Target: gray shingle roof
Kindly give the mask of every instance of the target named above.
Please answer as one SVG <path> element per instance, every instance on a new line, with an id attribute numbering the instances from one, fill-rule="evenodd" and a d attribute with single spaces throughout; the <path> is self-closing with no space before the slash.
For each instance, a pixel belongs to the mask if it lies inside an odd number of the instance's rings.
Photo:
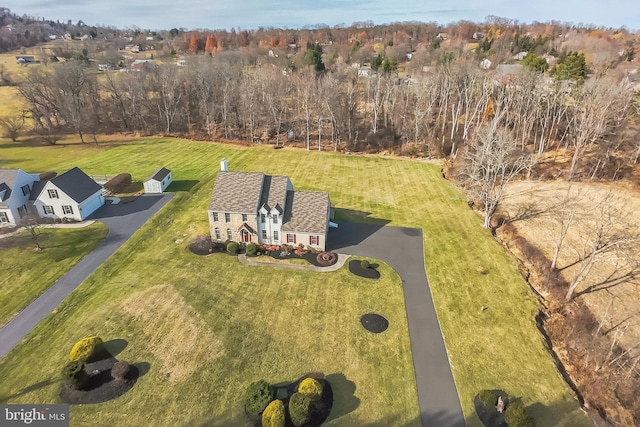
<path id="1" fill-rule="evenodd" d="M 274 207 L 279 207 L 280 214 L 282 214 L 285 208 L 289 179 L 287 176 L 273 176 L 265 175 L 263 186 L 262 197 L 260 202 L 260 206 L 267 204 L 269 210 Z"/>
<path id="2" fill-rule="evenodd" d="M 329 207 L 329 196 L 327 192 L 288 191 L 285 212 L 284 222 L 281 228 L 282 231 L 292 231 L 316 233 L 322 234 L 326 232 L 327 222 L 327 214 Z"/>
<path id="3" fill-rule="evenodd" d="M 152 174 L 147 180 L 147 181 L 151 180 L 155 180 L 159 182 L 161 182 L 166 176 L 170 174 L 170 170 L 163 167 L 162 167 Z"/>
<path id="4" fill-rule="evenodd" d="M 33 187 L 30 194 L 30 200 L 36 200 L 39 195 L 48 181 L 35 181 L 33 185 Z"/>
<path id="5" fill-rule="evenodd" d="M 0 202 L 0 206 L 8 206 L 8 200 L 11 194 L 15 180 L 18 174 L 18 169 L 0 169 L 0 192 L 5 191 L 4 196 Z"/>
<path id="6" fill-rule="evenodd" d="M 61 190 L 75 201 L 80 203 L 103 188 L 80 169 L 75 167 L 49 181 Z"/>
<path id="7" fill-rule="evenodd" d="M 265 175 L 263 173 L 251 172 L 219 171 L 217 175 L 209 209 L 216 212 L 245 213 L 255 214 L 259 207 L 258 205 L 261 200 L 262 186 Z"/>

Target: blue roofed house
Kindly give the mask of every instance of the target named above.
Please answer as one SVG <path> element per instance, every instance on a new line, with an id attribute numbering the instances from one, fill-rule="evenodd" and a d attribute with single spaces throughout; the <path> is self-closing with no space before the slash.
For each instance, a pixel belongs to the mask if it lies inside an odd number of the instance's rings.
<path id="1" fill-rule="evenodd" d="M 18 226 L 28 214 L 29 210 L 29 200 L 35 185 L 39 180 L 39 175 L 35 175 L 29 174 L 20 169 L 0 169 L 0 226 Z"/>
<path id="2" fill-rule="evenodd" d="M 101 186 L 79 168 L 75 167 L 68 171 L 48 181 L 42 181 L 37 185 L 32 197 L 34 207 L 39 216 L 45 218 L 83 220 L 105 204 Z"/>

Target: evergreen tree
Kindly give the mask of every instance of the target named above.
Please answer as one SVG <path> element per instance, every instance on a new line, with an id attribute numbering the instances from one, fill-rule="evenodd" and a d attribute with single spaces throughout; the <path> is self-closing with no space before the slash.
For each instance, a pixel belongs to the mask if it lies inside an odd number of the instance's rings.
<path id="1" fill-rule="evenodd" d="M 526 66 L 531 68 L 539 72 L 544 72 L 548 69 L 548 64 L 544 58 L 539 56 L 532 52 L 529 52 L 523 59 L 522 63 Z"/>
<path id="2" fill-rule="evenodd" d="M 316 72 L 320 73 L 325 71 L 325 66 L 322 60 L 322 48 L 319 44 L 309 41 L 307 44 L 307 49 L 304 54 L 303 58 L 303 62 L 307 65 L 313 65 Z"/>

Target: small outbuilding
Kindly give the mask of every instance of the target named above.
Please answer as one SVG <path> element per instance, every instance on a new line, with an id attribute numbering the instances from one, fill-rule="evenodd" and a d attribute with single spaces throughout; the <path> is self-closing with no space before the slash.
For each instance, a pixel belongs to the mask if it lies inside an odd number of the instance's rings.
<path id="1" fill-rule="evenodd" d="M 144 182 L 144 187 L 145 193 L 161 193 L 171 184 L 172 180 L 172 175 L 171 171 L 163 167 L 158 170 Z"/>

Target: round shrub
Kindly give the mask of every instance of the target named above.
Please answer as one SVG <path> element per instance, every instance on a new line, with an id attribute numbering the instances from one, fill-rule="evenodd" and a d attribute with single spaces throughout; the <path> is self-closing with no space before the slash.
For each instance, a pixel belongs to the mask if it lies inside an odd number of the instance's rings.
<path id="1" fill-rule="evenodd" d="M 256 244 L 252 242 L 251 242 L 246 245 L 246 254 L 252 256 L 256 255 L 258 248 Z"/>
<path id="2" fill-rule="evenodd" d="M 234 242 L 229 242 L 226 247 L 227 252 L 230 254 L 234 255 L 238 254 L 239 250 L 239 246 L 238 243 Z"/>
<path id="3" fill-rule="evenodd" d="M 262 427 L 285 427 L 285 406 L 281 400 L 274 400 L 267 406 L 262 414 Z"/>
<path id="4" fill-rule="evenodd" d="M 370 266 L 370 264 L 368 260 L 362 260 L 360 263 L 361 268 L 364 269 L 368 269 Z"/>
<path id="5" fill-rule="evenodd" d="M 494 390 L 483 390 L 479 392 L 479 399 L 482 403 L 483 405 L 488 406 L 493 406 L 497 405 L 498 397 L 498 393 Z"/>
<path id="6" fill-rule="evenodd" d="M 103 349 L 103 341 L 99 337 L 95 336 L 90 336 L 82 339 L 75 344 L 71 350 L 69 357 L 70 361 L 75 361 L 79 360 L 84 361 L 91 361 L 101 353 Z"/>
<path id="7" fill-rule="evenodd" d="M 313 400 L 317 400 L 321 397 L 323 389 L 322 385 L 316 380 L 312 378 L 306 378 L 299 384 L 297 392 L 306 395 Z"/>
<path id="8" fill-rule="evenodd" d="M 130 370 L 130 364 L 125 361 L 118 361 L 112 366 L 111 371 L 111 375 L 114 380 L 121 380 L 126 377 Z"/>
<path id="9" fill-rule="evenodd" d="M 300 427 L 309 422 L 311 416 L 312 404 L 312 399 L 307 395 L 299 393 L 294 393 L 290 398 L 288 408 L 290 417 L 292 422 L 296 427 Z"/>
<path id="10" fill-rule="evenodd" d="M 527 414 L 526 410 L 522 404 L 518 402 L 515 402 L 508 405 L 505 411 L 504 419 L 509 427 L 535 427 L 535 422 L 533 418 Z"/>
<path id="11" fill-rule="evenodd" d="M 275 398 L 275 391 L 271 385 L 263 380 L 251 383 L 246 392 L 245 399 L 245 407 L 248 412 L 257 415 L 262 413 L 269 404 Z"/>
<path id="12" fill-rule="evenodd" d="M 89 377 L 84 369 L 84 362 L 81 360 L 76 360 L 67 363 L 62 370 L 62 374 L 63 382 L 69 387 L 76 390 L 82 389 L 86 383 Z"/>

